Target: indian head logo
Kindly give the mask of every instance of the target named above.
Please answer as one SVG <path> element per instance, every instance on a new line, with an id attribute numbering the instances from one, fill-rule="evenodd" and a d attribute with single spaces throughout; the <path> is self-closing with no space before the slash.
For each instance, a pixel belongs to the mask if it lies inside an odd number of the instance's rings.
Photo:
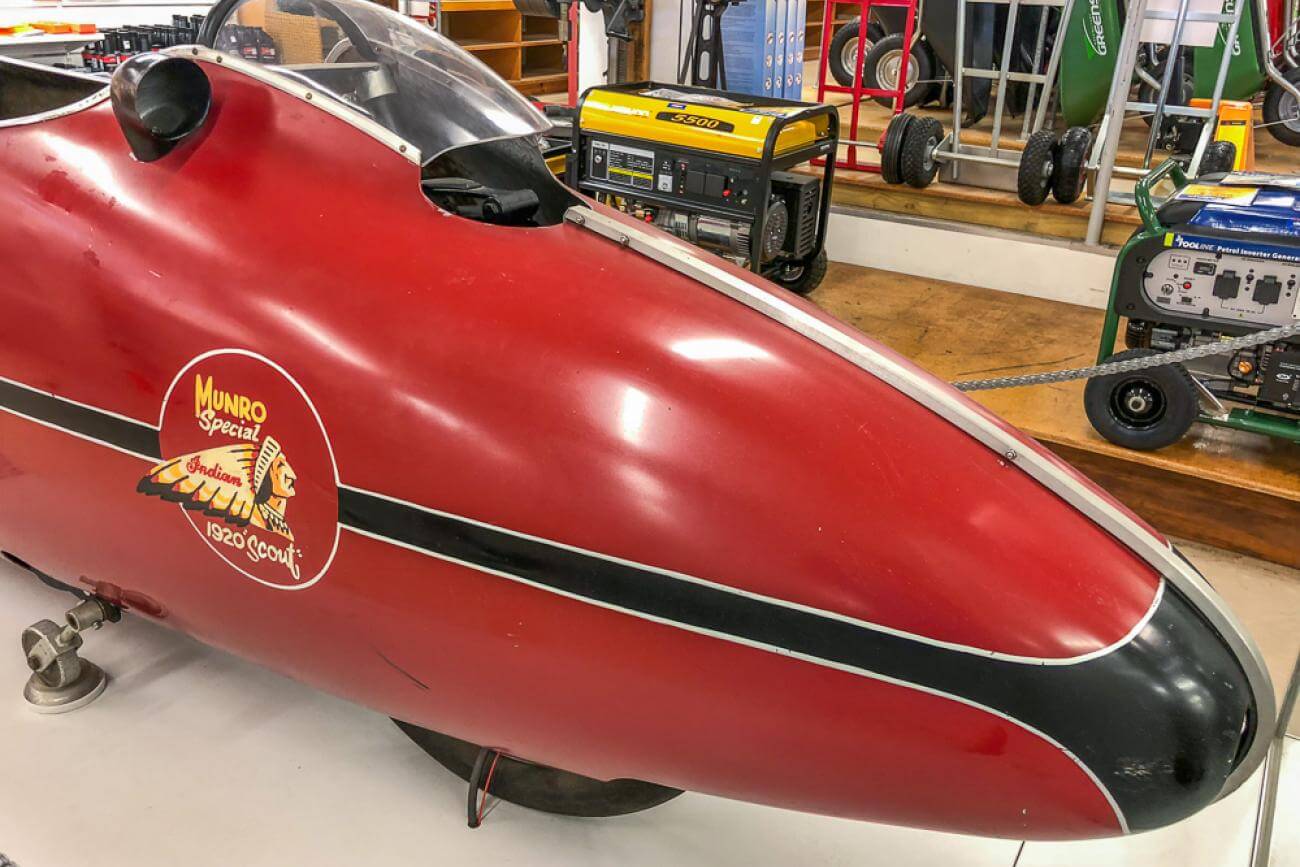
<path id="1" fill-rule="evenodd" d="M 164 456 L 172 456 L 153 467 L 138 483 L 137 491 L 177 505 L 206 544 L 235 570 L 262 584 L 283 589 L 300 589 L 320 580 L 332 560 L 338 541 L 337 473 L 324 427 L 304 391 L 283 369 L 263 357 L 239 350 L 220 350 L 197 357 L 175 379 L 164 401 L 160 438 Z"/>
<path id="2" fill-rule="evenodd" d="M 252 526 L 277 533 L 290 541 L 294 538 L 285 514 L 288 500 L 294 496 L 296 476 L 276 440 L 267 436 L 260 445 L 242 444 L 218 447 L 179 457 L 158 465 L 140 483 L 137 490 L 201 511 L 206 516 L 219 518 L 235 526 Z"/>

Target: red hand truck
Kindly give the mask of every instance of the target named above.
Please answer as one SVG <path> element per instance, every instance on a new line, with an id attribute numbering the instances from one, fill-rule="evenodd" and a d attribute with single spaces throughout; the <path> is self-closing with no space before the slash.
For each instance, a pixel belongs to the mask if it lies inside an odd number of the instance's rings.
<path id="1" fill-rule="evenodd" d="M 859 137 L 860 106 L 864 98 L 890 98 L 893 102 L 892 115 L 898 115 L 904 111 L 912 47 L 915 34 L 918 0 L 825 0 L 819 63 L 817 100 L 824 103 L 827 93 L 839 93 L 852 95 L 849 136 L 840 140 L 841 145 L 847 146 L 847 158 L 837 158 L 836 168 L 879 173 L 879 165 L 862 162 L 858 159 L 858 146 L 880 150 L 881 142 L 862 142 Z M 903 37 L 903 48 L 895 89 L 865 88 L 862 80 L 866 41 L 870 12 L 873 7 L 892 7 L 906 9 Z M 845 5 L 859 7 L 860 13 L 857 41 L 858 49 L 852 85 L 848 86 L 827 83 L 830 43 L 832 38 L 837 8 Z"/>

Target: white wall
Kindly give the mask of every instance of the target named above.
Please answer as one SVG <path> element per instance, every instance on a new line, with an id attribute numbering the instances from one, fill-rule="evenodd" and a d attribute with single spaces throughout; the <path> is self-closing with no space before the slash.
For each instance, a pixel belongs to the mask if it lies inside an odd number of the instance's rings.
<path id="1" fill-rule="evenodd" d="M 655 0 L 652 13 L 651 33 L 650 75 L 653 80 L 661 82 L 676 82 L 679 69 L 679 56 L 689 33 L 692 0 Z"/>
<path id="2" fill-rule="evenodd" d="M 828 229 L 827 250 L 830 260 L 1104 309 L 1108 299 L 1115 253 L 1097 252 L 1072 243 L 1022 239 L 1005 233 L 968 228 L 951 229 L 902 219 L 833 212 Z"/>

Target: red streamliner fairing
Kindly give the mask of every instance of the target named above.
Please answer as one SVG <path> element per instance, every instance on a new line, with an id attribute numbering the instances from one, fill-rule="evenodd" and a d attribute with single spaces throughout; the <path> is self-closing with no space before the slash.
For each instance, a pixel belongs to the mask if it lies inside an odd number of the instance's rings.
<path id="1" fill-rule="evenodd" d="M 898 357 L 753 276 L 585 200 L 565 219 L 527 228 L 491 225 L 447 214 L 421 193 L 417 150 L 259 68 L 203 50 L 194 61 L 211 85 L 211 110 L 198 131 L 150 162 L 135 158 L 106 98 L 57 117 L 0 119 L 0 257 L 8 264 L 0 308 L 0 550 L 209 642 L 418 726 L 601 780 L 625 778 L 839 816 L 1014 838 L 1089 838 L 1166 825 L 1223 796 L 1257 765 L 1272 705 L 1259 657 L 1197 575 L 1154 534 L 1030 440 Z M 857 361 L 826 346 L 846 339 Z"/>

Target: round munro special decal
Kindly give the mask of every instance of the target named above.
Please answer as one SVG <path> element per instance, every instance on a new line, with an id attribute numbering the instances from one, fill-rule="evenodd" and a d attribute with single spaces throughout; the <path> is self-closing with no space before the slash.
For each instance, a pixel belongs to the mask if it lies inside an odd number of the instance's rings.
<path id="1" fill-rule="evenodd" d="M 339 540 L 337 472 L 326 432 L 306 393 L 281 367 L 258 355 L 240 350 L 219 350 L 196 357 L 178 374 L 165 397 L 160 422 L 161 453 L 168 458 L 151 469 L 139 482 L 138 492 L 179 504 L 195 529 L 213 551 L 242 574 L 265 585 L 281 589 L 303 589 L 318 580 L 330 566 Z"/>

